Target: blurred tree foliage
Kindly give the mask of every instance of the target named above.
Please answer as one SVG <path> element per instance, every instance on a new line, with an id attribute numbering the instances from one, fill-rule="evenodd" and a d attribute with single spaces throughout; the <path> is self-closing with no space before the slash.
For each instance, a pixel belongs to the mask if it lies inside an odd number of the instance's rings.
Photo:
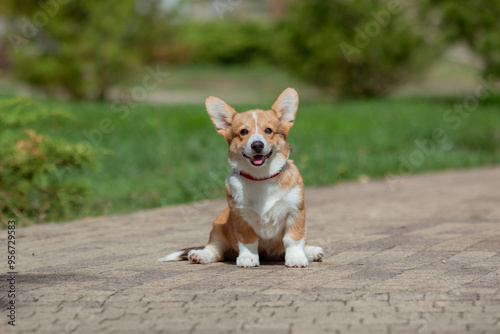
<path id="1" fill-rule="evenodd" d="M 500 77 L 500 0 L 480 0 L 460 2 L 460 4 L 452 0 L 429 0 L 421 5 L 425 16 L 433 15 L 438 18 L 440 30 L 449 42 L 455 42 L 459 41 L 467 43 L 471 50 L 481 56 L 484 62 L 484 66 L 483 75 L 487 76 Z"/>
<path id="2" fill-rule="evenodd" d="M 340 96 L 378 96 L 386 94 L 406 80 L 422 72 L 442 49 L 446 42 L 464 41 L 485 60 L 484 75 L 500 76 L 500 0 L 477 0 L 458 4 L 452 0 L 426 0 L 415 2 L 399 0 L 313 0 L 295 0 L 281 21 L 250 21 L 232 20 L 228 12 L 223 21 L 192 22 L 175 10 L 162 8 L 163 0 L 125 0 L 121 1 L 79 0 L 50 0 L 30 1 L 2 0 L 0 10 L 9 19 L 10 27 L 7 38 L 12 46 L 10 58 L 15 76 L 49 93 L 63 93 L 76 98 L 105 98 L 110 87 L 122 82 L 148 63 L 212 63 L 225 65 L 263 62 L 284 67 L 304 79 Z"/>
<path id="3" fill-rule="evenodd" d="M 0 216 L 2 222 L 6 223 L 8 219 L 21 218 L 20 224 L 24 224 L 28 221 L 61 220 L 68 214 L 84 208 L 89 189 L 87 183 L 70 176 L 73 172 L 89 167 L 96 167 L 98 157 L 102 151 L 82 144 L 72 144 L 62 140 L 54 139 L 36 132 L 25 126 L 49 117 L 70 117 L 62 111 L 46 109 L 29 99 L 19 97 L 4 99 L 0 102 L 0 167 Z"/>
<path id="4" fill-rule="evenodd" d="M 266 24 L 258 22 L 238 22 L 227 20 L 225 21 L 219 21 L 200 23 L 188 23 L 180 27 L 180 33 L 178 37 L 178 41 L 179 45 L 184 45 L 184 49 L 189 50 L 189 56 L 186 60 L 198 63 L 211 63 L 227 65 L 236 64 L 245 64 L 257 62 L 264 62 L 268 63 L 272 60 L 273 54 L 272 38 L 274 31 L 274 26 L 270 24 Z"/>
<path id="5" fill-rule="evenodd" d="M 138 1 L 134 0 L 112 1 L 90 0 L 53 0 L 31 1 L 4 0 L 10 19 L 10 25 L 13 29 L 6 35 L 12 45 L 10 58 L 14 69 L 13 73 L 20 79 L 50 93 L 62 92 L 74 98 L 90 98 L 101 99 L 105 97 L 109 88 L 141 68 L 152 52 L 153 47 L 161 38 L 166 38 L 164 34 L 167 28 L 163 12 L 158 9 L 159 1 Z M 137 6 L 142 3 L 142 8 Z"/>
<path id="6" fill-rule="evenodd" d="M 343 96 L 377 96 L 385 94 L 418 71 L 430 60 L 432 47 L 418 31 L 410 12 L 404 6 L 408 2 L 391 1 L 361 0 L 339 1 L 317 0 L 296 2 L 288 16 L 281 24 L 275 48 L 278 52 L 278 57 L 292 72 L 309 81 Z"/>

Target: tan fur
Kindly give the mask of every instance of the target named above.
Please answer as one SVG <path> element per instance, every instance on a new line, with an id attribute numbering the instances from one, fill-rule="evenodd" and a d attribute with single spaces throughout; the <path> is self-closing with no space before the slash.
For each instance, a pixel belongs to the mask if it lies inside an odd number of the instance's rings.
<path id="1" fill-rule="evenodd" d="M 258 251 L 280 256 L 288 252 L 284 243 L 285 238 L 295 257 L 287 266 L 303 267 L 307 265 L 307 260 L 302 255 L 307 237 L 305 221 L 304 188 L 303 181 L 298 169 L 288 157 L 291 148 L 286 139 L 295 119 L 295 114 L 298 104 L 298 97 L 294 89 L 287 89 L 279 97 L 270 110 L 250 110 L 239 114 L 224 101 L 214 97 L 209 97 L 206 102 L 207 110 L 216 130 L 228 143 L 230 161 L 242 161 L 245 172 L 255 178 L 265 178 L 279 172 L 276 178 L 262 181 L 246 180 L 234 170 L 226 183 L 226 187 L 228 207 L 213 221 L 211 233 L 206 248 L 211 250 L 216 254 L 215 258 L 202 259 L 200 253 L 190 253 L 189 258 L 192 262 L 205 263 L 224 260 L 224 255 L 230 251 L 240 253 L 239 244 L 250 245 L 258 243 Z M 263 166 L 253 166 L 246 159 L 245 151 L 251 145 L 250 138 L 262 138 L 270 148 L 269 160 L 264 162 Z M 271 203 L 271 208 L 260 214 L 283 212 L 283 217 L 279 217 L 274 220 L 259 223 L 258 212 L 251 210 L 266 209 L 266 203 Z M 248 191 L 254 189 L 262 192 L 262 197 L 258 194 L 248 194 L 238 190 L 238 194 L 232 193 L 239 185 Z M 324 252 L 318 247 L 311 247 L 319 250 L 310 257 L 314 260 L 320 261 Z M 260 234 L 253 228 L 268 223 L 272 230 L 260 230 Z M 270 233 L 273 237 L 263 239 L 262 233 Z M 237 178 L 236 185 L 231 185 L 230 177 Z M 253 227 L 244 218 L 252 217 Z M 264 204 L 260 203 L 256 204 L 251 202 L 264 200 Z M 272 129 L 272 133 L 266 133 L 267 128 Z M 242 134 L 243 128 L 249 132 Z M 253 184 L 252 182 L 264 182 L 259 184 Z M 254 266 L 259 264 L 252 264 L 243 266 Z"/>

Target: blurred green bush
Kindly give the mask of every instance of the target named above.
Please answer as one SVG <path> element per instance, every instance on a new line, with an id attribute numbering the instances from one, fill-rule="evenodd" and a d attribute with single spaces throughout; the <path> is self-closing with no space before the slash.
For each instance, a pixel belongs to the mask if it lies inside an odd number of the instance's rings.
<path id="1" fill-rule="evenodd" d="M 277 46 L 278 57 L 292 72 L 309 81 L 343 96 L 377 96 L 385 94 L 418 71 L 430 61 L 433 46 L 424 40 L 424 36 L 420 34 L 408 10 L 403 6 L 406 2 L 391 1 L 387 2 L 368 0 L 338 1 L 318 0 L 316 1 L 298 1 L 291 9 L 291 14 L 280 24 Z"/>
<path id="2" fill-rule="evenodd" d="M 188 23 L 179 28 L 178 44 L 177 49 L 185 49 L 189 50 L 189 56 L 186 60 L 197 63 L 209 63 L 226 65 L 239 64 L 246 64 L 258 62 L 263 63 L 268 63 L 272 61 L 273 57 L 273 40 L 274 26 L 270 24 L 266 24 L 257 22 L 239 22 L 227 20 L 202 23 Z"/>
<path id="3" fill-rule="evenodd" d="M 436 17 L 442 34 L 446 38 L 449 43 L 458 42 L 465 42 L 470 48 L 474 52 L 481 57 L 484 63 L 483 75 L 487 77 L 500 78 L 500 0 L 480 0 L 463 2 L 458 5 L 456 1 L 450 0 L 428 0 L 420 5 L 425 16 L 432 15 Z"/>
<path id="4" fill-rule="evenodd" d="M 162 11 L 157 10 L 158 2 L 151 1 L 150 6 L 138 12 L 135 0 L 111 1 L 89 0 L 20 2 L 13 0 L 7 0 L 11 19 L 10 25 L 15 29 L 7 35 L 12 45 L 10 58 L 15 76 L 51 94 L 60 93 L 75 98 L 104 99 L 111 86 L 120 82 L 144 66 L 150 51 L 159 40 L 166 37 L 160 35 L 166 31 L 166 25 Z"/>
<path id="5" fill-rule="evenodd" d="M 29 221 L 62 220 L 66 216 L 82 209 L 86 204 L 86 199 L 89 189 L 87 182 L 69 176 L 88 167 L 96 167 L 101 150 L 81 144 L 71 144 L 64 140 L 54 139 L 36 132 L 32 129 L 24 127 L 29 124 L 50 117 L 69 117 L 64 112 L 45 108 L 32 100 L 18 97 L 6 99 L 0 102 L 0 173 L 0 216 L 2 222 L 6 224 L 9 219 L 17 218 L 22 225 L 26 225 Z"/>

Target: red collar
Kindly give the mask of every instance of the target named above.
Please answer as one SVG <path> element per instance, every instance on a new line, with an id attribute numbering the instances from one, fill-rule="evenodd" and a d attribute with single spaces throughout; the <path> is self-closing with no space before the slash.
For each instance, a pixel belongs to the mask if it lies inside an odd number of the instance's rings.
<path id="1" fill-rule="evenodd" d="M 241 171 L 239 171 L 239 174 L 247 179 L 254 181 L 262 181 L 266 180 L 271 179 L 277 176 L 281 173 L 281 170 L 275 174 L 268 177 L 262 178 L 256 178 L 249 174 L 245 173 Z"/>

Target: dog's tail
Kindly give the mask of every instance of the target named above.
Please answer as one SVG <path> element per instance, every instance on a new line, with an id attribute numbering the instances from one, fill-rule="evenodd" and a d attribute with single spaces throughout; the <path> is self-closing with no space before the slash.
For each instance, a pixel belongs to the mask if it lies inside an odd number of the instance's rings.
<path id="1" fill-rule="evenodd" d="M 177 261 L 188 260 L 188 255 L 189 251 L 194 250 L 202 249 L 205 247 L 203 246 L 199 246 L 197 247 L 191 247 L 180 250 L 167 255 L 165 257 L 159 258 L 158 259 L 159 262 L 170 262 Z"/>

